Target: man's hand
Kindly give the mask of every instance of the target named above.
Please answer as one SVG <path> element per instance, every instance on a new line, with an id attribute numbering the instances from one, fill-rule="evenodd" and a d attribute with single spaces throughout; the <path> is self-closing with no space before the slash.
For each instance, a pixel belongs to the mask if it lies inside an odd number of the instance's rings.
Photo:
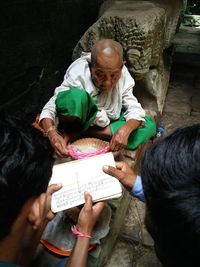
<path id="1" fill-rule="evenodd" d="M 133 171 L 129 166 L 127 163 L 123 162 L 116 162 L 116 168 L 109 166 L 104 166 L 103 169 L 104 172 L 115 177 L 116 178 L 123 184 L 125 188 L 129 191 L 131 190 L 135 182 L 136 176 Z"/>
<path id="2" fill-rule="evenodd" d="M 113 136 L 110 142 L 110 151 L 118 151 L 124 148 L 125 148 L 128 143 L 128 139 L 129 135 L 141 125 L 141 121 L 140 121 L 133 119 L 129 119 L 123 126 L 119 128 L 115 134 Z"/>
<path id="3" fill-rule="evenodd" d="M 65 140 L 59 133 L 58 133 L 55 125 L 53 120 L 48 118 L 44 118 L 40 121 L 40 125 L 46 134 L 51 144 L 54 149 L 56 154 L 60 157 L 65 157 L 69 156 L 68 152 L 66 148 L 69 139 L 67 136 Z"/>
<path id="4" fill-rule="evenodd" d="M 65 157 L 69 156 L 69 154 L 66 147 L 67 145 L 67 138 L 64 139 L 56 130 L 54 131 L 49 132 L 48 137 L 51 143 L 51 144 L 54 149 L 56 154 L 60 157 Z"/>
<path id="5" fill-rule="evenodd" d="M 94 226 L 104 206 L 104 202 L 99 202 L 93 205 L 91 195 L 88 193 L 86 192 L 84 193 L 85 203 L 79 215 L 77 226 L 77 228 L 80 232 L 85 233 L 90 235 L 92 232 Z"/>
<path id="6" fill-rule="evenodd" d="M 46 195 L 46 204 L 47 202 L 46 209 L 46 218 L 48 221 L 52 220 L 55 216 L 55 215 L 51 210 L 51 202 L 52 194 L 57 191 L 61 189 L 62 188 L 62 184 L 53 184 L 49 186 L 48 187 Z"/>
<path id="7" fill-rule="evenodd" d="M 79 215 L 77 226 L 78 231 L 85 234 L 90 235 L 91 235 L 94 226 L 102 210 L 103 210 L 104 204 L 103 202 L 99 202 L 93 205 L 92 202 L 92 197 L 87 193 L 85 193 L 84 196 L 85 200 L 85 204 L 82 209 Z M 90 239 L 86 237 L 85 238 L 81 237 L 77 237 L 74 247 L 70 256 L 69 260 L 65 266 L 68 267 L 75 267 L 73 266 L 86 267 L 87 265 L 88 252 L 90 241 Z"/>
<path id="8" fill-rule="evenodd" d="M 125 148 L 128 142 L 128 138 L 126 127 L 125 125 L 123 126 L 117 130 L 117 131 L 112 137 L 110 143 L 110 151 L 117 151 L 121 150 Z"/>

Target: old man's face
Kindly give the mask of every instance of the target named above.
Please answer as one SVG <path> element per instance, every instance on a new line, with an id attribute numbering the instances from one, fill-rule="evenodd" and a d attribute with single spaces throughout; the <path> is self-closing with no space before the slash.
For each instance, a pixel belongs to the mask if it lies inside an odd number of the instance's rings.
<path id="1" fill-rule="evenodd" d="M 99 55 L 96 59 L 96 61 L 92 64 L 90 64 L 91 77 L 94 84 L 101 92 L 107 93 L 113 90 L 121 76 L 121 74 L 122 68 L 124 63 L 120 59 L 119 57 L 105 57 L 101 55 Z"/>

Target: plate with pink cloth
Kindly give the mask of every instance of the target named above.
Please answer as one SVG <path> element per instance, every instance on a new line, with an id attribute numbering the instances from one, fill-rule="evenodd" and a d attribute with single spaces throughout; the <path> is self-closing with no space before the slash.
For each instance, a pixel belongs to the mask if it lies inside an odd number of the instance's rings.
<path id="1" fill-rule="evenodd" d="M 67 146 L 67 150 L 68 150 L 70 156 L 74 159 L 81 159 L 91 157 L 96 155 L 103 154 L 109 151 L 109 142 L 96 138 L 81 138 L 83 139 L 79 139 Z"/>

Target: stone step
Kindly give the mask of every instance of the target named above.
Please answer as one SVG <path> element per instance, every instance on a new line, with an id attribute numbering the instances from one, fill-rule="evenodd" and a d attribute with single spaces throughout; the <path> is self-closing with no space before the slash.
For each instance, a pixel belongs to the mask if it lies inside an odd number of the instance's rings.
<path id="1" fill-rule="evenodd" d="M 175 53 L 183 53 L 196 54 L 200 55 L 200 28 L 185 26 L 181 26 L 173 41 L 173 45 L 175 46 Z"/>

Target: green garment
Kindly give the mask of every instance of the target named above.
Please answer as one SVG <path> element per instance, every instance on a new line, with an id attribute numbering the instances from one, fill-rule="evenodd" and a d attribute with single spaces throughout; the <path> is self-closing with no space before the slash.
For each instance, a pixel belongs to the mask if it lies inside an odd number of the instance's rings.
<path id="1" fill-rule="evenodd" d="M 87 130 L 96 117 L 96 116 L 98 109 L 92 97 L 85 91 L 78 88 L 72 88 L 72 89 L 60 92 L 58 94 L 55 102 L 56 106 L 56 110 L 57 114 L 59 114 L 63 116 L 73 116 L 77 117 L 78 121 L 78 123 L 82 126 L 83 130 Z"/>
<path id="2" fill-rule="evenodd" d="M 72 89 L 64 91 L 58 93 L 55 103 L 56 103 L 56 110 L 58 114 L 65 116 L 75 116 L 78 118 L 78 122 L 81 126 L 83 130 L 87 130 L 95 119 L 98 109 L 92 97 L 85 91 L 78 88 L 72 88 Z M 128 144 L 126 148 L 133 150 L 137 148 L 141 144 L 147 141 L 156 134 L 156 125 L 154 120 L 150 116 L 145 116 L 145 122 L 146 120 L 145 126 L 137 129 L 130 134 L 128 140 Z M 111 121 L 110 126 L 112 134 L 113 134 L 122 126 L 127 122 L 123 116 L 123 113 L 121 113 L 120 118 L 115 121 Z"/>
<path id="3" fill-rule="evenodd" d="M 156 132 L 156 126 L 155 122 L 151 117 L 147 116 L 145 116 L 145 120 L 146 122 L 144 127 L 141 127 L 137 129 L 130 134 L 128 139 L 128 143 L 126 148 L 132 150 L 136 149 L 140 144 L 144 143 L 150 139 L 151 137 L 155 136 Z M 122 112 L 121 115 L 119 119 L 110 123 L 110 126 L 111 130 L 113 136 L 115 132 L 126 123 L 126 121 L 124 117 Z"/>

